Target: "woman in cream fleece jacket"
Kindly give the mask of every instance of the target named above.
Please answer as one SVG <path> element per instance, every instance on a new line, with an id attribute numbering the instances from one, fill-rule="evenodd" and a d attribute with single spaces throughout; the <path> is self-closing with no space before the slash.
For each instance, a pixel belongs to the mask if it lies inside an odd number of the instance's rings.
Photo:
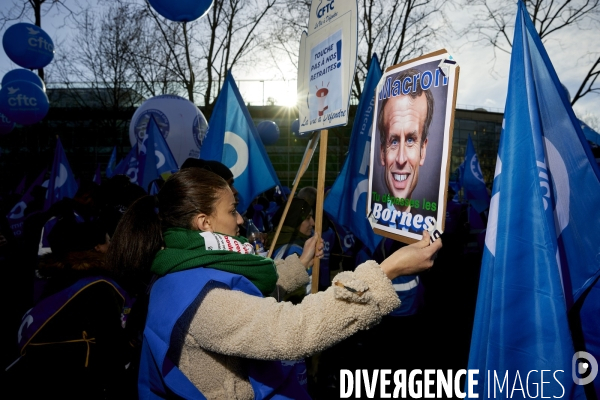
<path id="1" fill-rule="evenodd" d="M 379 264 L 368 260 L 354 271 L 337 274 L 329 290 L 309 295 L 298 306 L 266 296 L 276 289 L 290 291 L 309 282 L 305 264 L 294 254 L 276 264 L 270 259 L 253 255 L 251 245 L 237 235 L 241 218 L 235 210 L 236 203 L 228 184 L 215 174 L 200 170 L 183 170 L 170 177 L 155 199 L 142 198 L 128 210 L 114 235 L 113 243 L 121 243 L 108 251 L 125 251 L 118 266 L 135 271 L 147 268 L 152 257 L 152 271 L 160 277 L 152 288 L 139 377 L 140 398 L 166 398 L 174 395 L 183 398 L 236 399 L 277 398 L 278 393 L 293 398 L 309 398 L 295 371 L 290 371 L 289 362 L 278 360 L 298 360 L 323 350 L 362 329 L 368 329 L 400 304 L 390 280 L 396 276 L 415 273 L 431 267 L 434 254 L 442 247 L 439 240 L 430 244 L 428 234 L 424 233 L 423 240 L 401 249 Z"/>

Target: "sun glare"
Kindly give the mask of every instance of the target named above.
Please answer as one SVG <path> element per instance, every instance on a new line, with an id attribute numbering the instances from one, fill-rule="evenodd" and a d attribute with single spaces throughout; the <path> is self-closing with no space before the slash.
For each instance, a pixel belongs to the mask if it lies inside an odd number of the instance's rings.
<path id="1" fill-rule="evenodd" d="M 297 94 L 295 90 L 293 91 L 288 91 L 284 93 L 281 94 L 281 98 L 280 99 L 277 103 L 287 107 L 295 107 L 297 102 Z"/>

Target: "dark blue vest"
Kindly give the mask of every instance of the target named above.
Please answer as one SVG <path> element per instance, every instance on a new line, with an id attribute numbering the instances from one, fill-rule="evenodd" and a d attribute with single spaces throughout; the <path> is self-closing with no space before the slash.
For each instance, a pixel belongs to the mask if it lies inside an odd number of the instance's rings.
<path id="1" fill-rule="evenodd" d="M 243 276 L 207 268 L 195 268 L 179 272 L 169 274 L 157 280 L 152 288 L 143 344 L 138 385 L 140 399 L 160 399 L 178 397 L 189 399 L 206 399 L 202 394 L 168 357 L 171 335 L 176 323 L 186 310 L 197 298 L 208 283 L 218 282 L 233 290 L 238 290 L 254 296 L 262 297 L 260 290 Z M 249 379 L 254 391 L 255 399 L 310 399 L 306 390 L 306 383 L 299 382 L 299 375 L 294 364 L 277 361 L 252 360 L 248 363 L 249 369 Z"/>
<path id="2" fill-rule="evenodd" d="M 120 295 L 123 299 L 123 310 L 121 320 L 124 328 L 126 319 L 133 301 L 123 289 L 115 282 L 110 279 L 99 276 L 90 276 L 79 280 L 69 287 L 47 297 L 42 300 L 25 314 L 18 332 L 18 343 L 21 354 L 25 354 L 26 348 L 41 329 L 73 299 L 80 293 L 92 285 L 103 283 L 112 286 Z"/>

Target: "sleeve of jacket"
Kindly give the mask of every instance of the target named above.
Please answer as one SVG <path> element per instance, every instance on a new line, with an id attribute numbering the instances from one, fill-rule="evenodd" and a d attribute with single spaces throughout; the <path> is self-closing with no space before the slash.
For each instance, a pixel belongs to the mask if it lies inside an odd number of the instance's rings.
<path id="1" fill-rule="evenodd" d="M 223 354 L 248 358 L 293 360 L 302 358 L 331 346 L 359 330 L 368 328 L 378 323 L 382 317 L 398 306 L 400 302 L 390 281 L 374 261 L 367 261 L 351 272 L 343 272 L 337 275 L 332 286 L 325 291 L 309 295 L 298 306 L 285 302 L 278 303 L 272 298 L 261 298 L 219 287 L 207 287 L 204 291 L 204 297 L 191 320 L 186 341 L 187 345 L 197 345 L 207 350 Z"/>
<path id="2" fill-rule="evenodd" d="M 305 267 L 300 261 L 298 255 L 292 254 L 284 260 L 274 260 L 279 277 L 277 284 L 280 290 L 280 293 L 292 292 L 302 286 L 308 285 L 309 277 Z"/>

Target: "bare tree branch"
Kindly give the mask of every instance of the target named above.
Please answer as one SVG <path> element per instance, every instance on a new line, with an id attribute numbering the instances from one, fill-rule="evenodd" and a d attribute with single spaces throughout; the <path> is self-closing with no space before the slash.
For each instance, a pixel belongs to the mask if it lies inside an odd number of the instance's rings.
<path id="1" fill-rule="evenodd" d="M 559 33 L 564 32 L 566 28 L 575 27 L 583 30 L 590 29 L 600 32 L 600 0 L 527 0 L 525 4 L 536 30 L 544 43 L 550 36 L 560 42 Z M 471 10 L 473 17 L 473 22 L 459 33 L 473 42 L 481 42 L 490 44 L 494 50 L 494 59 L 497 50 L 510 54 L 512 47 L 511 39 L 514 31 L 514 23 L 517 8 L 512 0 L 466 0 L 464 4 Z M 598 69 L 598 61 L 596 60 L 583 78 L 577 93 L 572 100 L 572 104 L 586 95 L 592 93 L 598 93 L 600 89 L 597 85 Z"/>

